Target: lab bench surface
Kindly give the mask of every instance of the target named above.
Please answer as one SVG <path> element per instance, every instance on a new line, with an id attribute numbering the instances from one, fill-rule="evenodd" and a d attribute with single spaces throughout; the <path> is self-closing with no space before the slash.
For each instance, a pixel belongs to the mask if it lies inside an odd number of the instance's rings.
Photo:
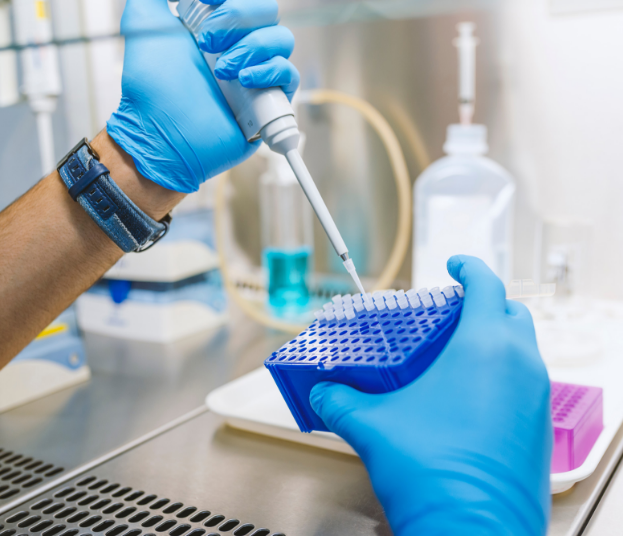
<path id="1" fill-rule="evenodd" d="M 0 415 L 0 447 L 62 467 L 65 471 L 0 503 L 0 512 L 11 504 L 21 503 L 0 516 L 0 525 L 15 513 L 66 487 L 81 488 L 76 484 L 91 474 L 93 483 L 103 480 L 120 484 L 117 490 L 129 488 L 170 500 L 151 516 L 156 524 L 171 521 L 167 534 L 185 523 L 196 528 L 213 518 L 215 530 L 229 519 L 238 520 L 237 530 L 245 524 L 271 530 L 265 534 L 308 535 L 391 535 L 361 462 L 353 457 L 234 430 L 202 406 L 206 394 L 215 387 L 260 366 L 264 358 L 288 339 L 284 334 L 269 332 L 236 313 L 229 327 L 170 346 L 119 341 L 91 335 L 85 341 L 94 376 L 91 381 Z M 620 430 L 595 474 L 554 499 L 549 535 L 614 534 L 623 521 L 623 516 L 616 507 L 617 496 L 623 495 L 623 477 L 616 473 L 609 488 L 609 480 L 619 461 L 623 444 L 623 430 Z M 145 510 L 129 491 L 115 498 L 113 489 L 108 494 L 117 508 Z M 85 465 L 151 432 L 151 439 L 91 467 Z M 124 518 L 113 517 L 112 511 L 108 517 L 124 532 L 147 521 L 133 522 L 130 513 Z M 193 523 L 193 515 L 176 517 L 181 511 L 194 508 L 211 512 L 210 517 Z M 105 485 L 91 491 L 86 484 L 84 498 L 75 499 L 76 503 L 96 495 L 105 502 Z M 195 410 L 185 422 L 173 424 L 174 419 Z M 166 513 L 167 508 L 177 503 L 183 504 Z M 604 501 L 598 503 L 605 488 Z M 69 479 L 56 485 L 57 479 Z M 37 499 L 28 498 L 39 492 Z"/>
<path id="2" fill-rule="evenodd" d="M 5 498 L 4 482 L 0 481 L 0 511 L 10 503 L 44 485 L 145 435 L 203 405 L 207 393 L 216 387 L 259 366 L 263 359 L 289 339 L 286 335 L 268 331 L 234 311 L 229 326 L 192 337 L 173 344 L 165 345 L 118 340 L 91 334 L 86 334 L 85 343 L 92 376 L 90 381 L 64 390 L 0 414 L 0 470 L 9 468 L 26 473 L 30 463 L 19 464 L 29 458 L 43 463 L 30 471 L 33 477 L 45 477 L 35 486 L 27 487 L 17 486 L 19 493 Z M 3 452 L 11 452 L 25 456 L 12 465 L 4 463 L 12 457 L 2 457 Z M 51 471 L 62 470 L 49 479 L 37 470 L 52 465 Z"/>
<path id="3" fill-rule="evenodd" d="M 391 536 L 380 505 L 374 497 L 363 465 L 354 457 L 258 436 L 222 426 L 222 418 L 207 412 L 35 499 L 0 518 L 0 523 L 12 529 L 6 521 L 18 510 L 40 515 L 46 520 L 45 510 L 31 507 L 47 497 L 62 505 L 54 513 L 64 508 L 76 507 L 100 518 L 97 523 L 112 520 L 106 531 L 113 531 L 115 526 L 126 526 L 122 531 L 140 530 L 146 533 L 171 533 L 177 526 L 182 534 L 197 529 L 213 535 L 220 529 L 230 535 L 245 525 L 254 525 L 251 533 L 263 528 L 271 535 L 303 536 L 307 535 L 342 536 L 350 534 L 360 536 Z M 67 531 L 86 521 L 84 517 L 72 524 L 71 516 L 61 520 Z M 236 528 L 230 532 L 221 527 L 229 520 L 236 520 Z M 183 517 L 177 516 L 190 507 L 193 513 Z M 98 533 L 97 525 L 81 531 Z M 201 512 L 210 512 L 199 519 L 193 517 Z M 88 506 L 79 505 L 90 496 Z M 139 496 L 132 495 L 137 491 L 144 492 Z M 112 491 L 106 487 L 117 484 Z M 143 510 L 146 514 L 135 518 Z"/>
<path id="4" fill-rule="evenodd" d="M 584 534 L 588 536 L 620 536 L 623 532 L 623 469 L 619 461 L 614 470 L 611 480 L 599 502 Z"/>

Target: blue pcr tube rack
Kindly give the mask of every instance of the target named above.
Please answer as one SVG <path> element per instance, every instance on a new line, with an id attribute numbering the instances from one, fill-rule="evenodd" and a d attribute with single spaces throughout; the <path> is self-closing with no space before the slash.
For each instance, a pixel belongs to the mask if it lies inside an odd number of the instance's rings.
<path id="1" fill-rule="evenodd" d="M 383 393 L 393 391 L 410 383 L 425 372 L 443 349 L 457 326 L 463 304 L 464 288 L 457 286 L 442 289 L 377 292 L 373 294 L 337 296 L 316 313 L 316 320 L 304 331 L 268 358 L 265 363 L 302 432 L 328 431 L 322 420 L 316 415 L 309 402 L 310 391 L 318 382 L 329 381 L 343 383 L 366 393 Z"/>

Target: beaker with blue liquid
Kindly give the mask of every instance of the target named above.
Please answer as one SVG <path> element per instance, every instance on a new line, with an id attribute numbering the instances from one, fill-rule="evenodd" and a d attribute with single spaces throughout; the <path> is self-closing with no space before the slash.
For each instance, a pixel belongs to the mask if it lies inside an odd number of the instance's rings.
<path id="1" fill-rule="evenodd" d="M 281 317 L 294 317 L 308 311 L 310 302 L 309 279 L 313 264 L 313 217 L 310 206 L 285 157 L 267 150 L 264 154 L 268 163 L 268 169 L 260 179 L 260 185 L 263 255 L 263 265 L 266 271 L 268 298 L 268 305 L 272 313 Z"/>

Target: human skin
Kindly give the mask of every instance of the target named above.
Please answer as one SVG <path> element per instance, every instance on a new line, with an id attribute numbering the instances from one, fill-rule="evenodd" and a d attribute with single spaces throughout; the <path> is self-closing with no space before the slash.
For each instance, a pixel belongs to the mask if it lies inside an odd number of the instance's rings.
<path id="1" fill-rule="evenodd" d="M 103 232 L 78 203 L 73 201 L 58 172 L 54 171 L 0 213 L 0 330 L 0 368 L 2 368 L 78 297 L 92 285 L 123 255 L 123 251 Z M 143 177 L 137 170 L 131 157 L 121 149 L 104 129 L 91 143 L 103 163 L 110 171 L 110 176 L 126 195 L 147 214 L 156 220 L 160 220 L 177 204 L 182 200 L 185 194 L 168 190 Z"/>

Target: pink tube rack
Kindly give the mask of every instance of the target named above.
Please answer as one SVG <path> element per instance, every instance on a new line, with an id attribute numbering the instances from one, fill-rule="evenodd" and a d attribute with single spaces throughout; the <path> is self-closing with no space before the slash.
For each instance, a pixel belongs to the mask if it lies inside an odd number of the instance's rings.
<path id="1" fill-rule="evenodd" d="M 554 382 L 551 382 L 551 408 L 554 431 L 554 446 L 551 469 L 551 473 L 560 473 L 570 471 L 582 465 L 603 429 L 603 393 L 601 388 Z"/>

